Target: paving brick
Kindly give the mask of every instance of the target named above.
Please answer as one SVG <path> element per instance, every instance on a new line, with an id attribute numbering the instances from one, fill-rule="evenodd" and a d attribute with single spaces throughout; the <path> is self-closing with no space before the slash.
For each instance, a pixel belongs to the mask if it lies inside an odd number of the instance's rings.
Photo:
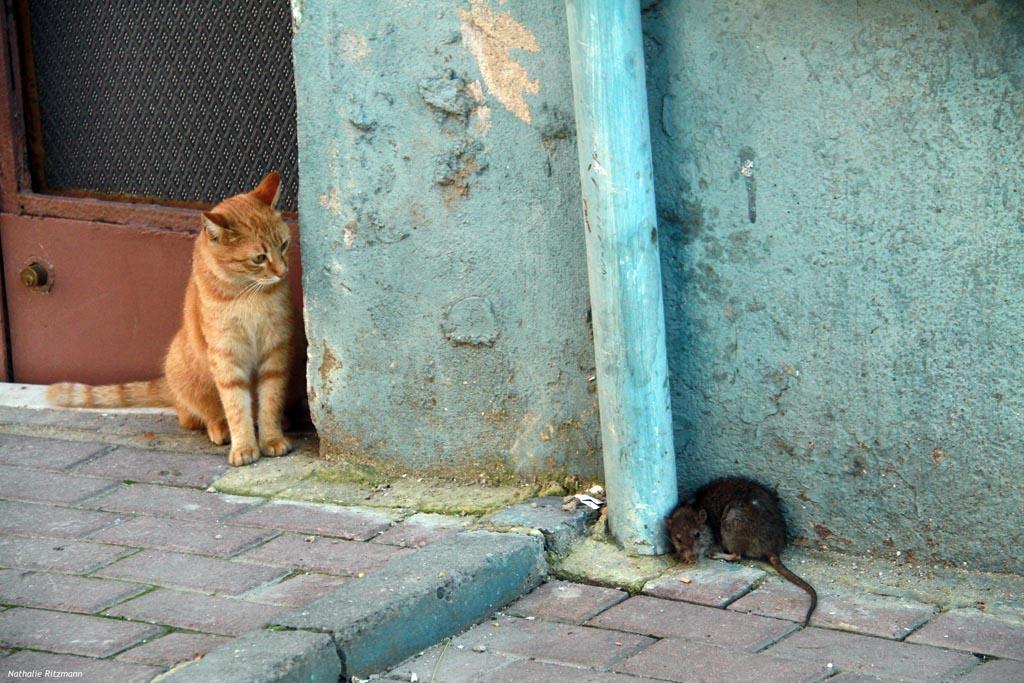
<path id="1" fill-rule="evenodd" d="M 266 504 L 243 514 L 231 520 L 231 524 L 237 525 L 279 529 L 308 534 L 314 534 L 363 541 L 372 538 L 391 526 L 392 520 L 387 514 L 374 510 L 312 503 L 272 500 Z"/>
<path id="2" fill-rule="evenodd" d="M 802 630 L 765 651 L 767 655 L 811 661 L 821 664 L 832 663 L 838 671 L 851 671 L 880 676 L 886 680 L 903 678 L 913 680 L 944 680 L 973 667 L 977 660 L 971 654 L 860 635 L 811 627 Z"/>
<path id="3" fill-rule="evenodd" d="M 178 519 L 197 521 L 217 521 L 243 511 L 262 501 L 258 499 L 241 497 L 189 489 L 146 484 L 125 485 L 98 499 L 89 502 L 89 506 L 98 509 L 126 513 L 135 513 L 156 516 L 171 516 Z"/>
<path id="4" fill-rule="evenodd" d="M 448 537 L 465 530 L 469 523 L 465 517 L 460 517 L 429 513 L 417 513 L 371 540 L 371 542 L 413 548 L 420 548 L 434 542 Z"/>
<path id="5" fill-rule="evenodd" d="M 205 488 L 220 476 L 231 469 L 223 455 L 180 453 L 128 448 L 119 448 L 75 468 L 75 472 L 114 479 L 167 485 Z"/>
<path id="6" fill-rule="evenodd" d="M 485 622 L 456 638 L 452 645 L 462 645 L 467 648 L 484 647 L 489 651 L 581 666 L 604 669 L 654 643 L 654 639 L 633 634 L 582 626 L 502 616 Z"/>
<path id="7" fill-rule="evenodd" d="M 88 542 L 59 539 L 42 539 L 13 536 L 0 536 L 0 566 L 26 570 L 45 570 L 70 573 L 87 573 L 102 566 L 133 552 L 133 548 L 127 548 Z"/>
<path id="8" fill-rule="evenodd" d="M 873 635 L 900 640 L 934 615 L 937 610 L 934 606 L 910 600 L 878 596 L 826 593 L 820 593 L 818 605 L 811 619 L 811 625 Z M 796 586 L 779 582 L 765 583 L 757 589 L 729 606 L 730 610 L 759 614 L 794 621 L 802 622 L 808 605 L 808 595 Z"/>
<path id="9" fill-rule="evenodd" d="M 0 499 L 71 505 L 94 496 L 115 486 L 117 482 L 111 480 L 88 477 L 60 472 L 44 471 L 18 467 L 0 466 Z"/>
<path id="10" fill-rule="evenodd" d="M 345 576 L 358 576 L 384 564 L 394 557 L 411 551 L 384 545 L 377 545 L 322 537 L 284 534 L 259 547 L 239 555 L 236 559 L 262 563 L 270 565 L 299 568 L 303 570 Z"/>
<path id="11" fill-rule="evenodd" d="M 118 516 L 110 513 L 57 507 L 48 505 L 0 500 L 0 532 L 5 532 L 28 536 L 70 538 L 79 538 L 110 524 L 117 520 Z"/>
<path id="12" fill-rule="evenodd" d="M 231 598 L 183 592 L 167 589 L 160 589 L 119 605 L 107 611 L 106 614 L 135 620 L 216 634 L 237 636 L 260 627 L 287 608 L 253 603 Z"/>
<path id="13" fill-rule="evenodd" d="M 557 621 L 575 624 L 581 624 L 614 605 L 629 597 L 627 593 L 614 589 L 561 581 L 551 581 L 539 587 L 504 610 L 509 615 L 525 617 L 534 617 L 550 621 Z"/>
<path id="14" fill-rule="evenodd" d="M 498 672 L 499 677 L 471 679 L 476 683 L 496 681 L 506 681 L 518 683 L 642 683 L 642 679 L 615 673 L 585 669 L 545 662 L 526 660 L 520 660 L 510 664 Z"/>
<path id="15" fill-rule="evenodd" d="M 89 682 L 147 683 L 163 670 L 159 667 L 144 666 L 106 659 L 98 659 L 70 655 L 28 651 L 19 652 L 4 660 L 2 673 L 13 671 L 69 672 L 73 676 L 65 676 L 70 680 L 79 680 Z M 2 680 L 19 680 L 14 676 Z M 59 678 L 51 673 L 50 678 Z"/>
<path id="16" fill-rule="evenodd" d="M 657 597 L 690 602 L 718 607 L 723 607 L 750 591 L 752 586 L 765 576 L 765 572 L 758 568 L 718 561 L 709 561 L 694 567 L 684 567 L 644 584 L 643 593 Z"/>
<path id="17" fill-rule="evenodd" d="M 671 601 L 644 596 L 637 596 L 611 608 L 589 621 L 589 625 L 661 637 L 674 637 L 691 639 L 729 647 L 757 651 L 774 642 L 796 629 L 796 625 L 789 622 L 750 614 L 744 614 L 682 602 Z"/>
<path id="18" fill-rule="evenodd" d="M 218 557 L 228 557 L 265 541 L 276 535 L 277 531 L 232 526 L 208 522 L 192 522 L 160 517 L 139 516 L 113 525 L 91 535 L 90 539 L 100 540 L 109 543 L 137 547 L 179 551 Z"/>
<path id="19" fill-rule="evenodd" d="M 417 680 L 426 682 L 433 680 L 449 683 L 472 683 L 484 680 L 519 680 L 508 678 L 502 670 L 519 657 L 509 655 L 487 652 L 477 652 L 463 645 L 456 646 L 449 643 L 437 645 L 407 660 L 387 673 L 386 678 L 390 680 L 408 681 Z"/>
<path id="20" fill-rule="evenodd" d="M 124 582 L 50 573 L 3 569 L 0 573 L 0 602 L 14 605 L 84 613 L 94 613 L 144 591 L 148 586 Z"/>
<path id="21" fill-rule="evenodd" d="M 596 517 L 598 512 L 582 505 L 572 512 L 562 510 L 562 497 L 548 496 L 533 499 L 511 506 L 484 519 L 484 523 L 490 527 L 498 529 L 530 528 L 539 530 L 544 536 L 546 549 L 560 556 L 567 554 L 572 545 L 585 535 L 588 522 Z"/>
<path id="22" fill-rule="evenodd" d="M 958 683 L 1009 683 L 1013 681 L 1024 681 L 1024 662 L 1016 660 L 992 660 L 970 670 L 963 678 L 957 679 Z"/>
<path id="23" fill-rule="evenodd" d="M 760 683 L 764 681 L 784 681 L 793 683 L 825 680 L 833 671 L 826 664 L 780 658 L 730 649 L 707 643 L 673 639 L 666 639 L 614 666 L 615 670 L 640 676 L 679 682 L 720 680 L 735 683 Z"/>
<path id="24" fill-rule="evenodd" d="M 173 632 L 148 643 L 134 647 L 117 656 L 120 661 L 164 667 L 170 667 L 182 662 L 197 658 L 231 640 L 226 637 L 195 633 Z"/>
<path id="25" fill-rule="evenodd" d="M 305 605 L 346 582 L 346 579 L 335 576 L 308 573 L 298 575 L 282 582 L 261 588 L 254 589 L 243 597 L 247 600 L 269 604 L 296 606 Z"/>
<path id="26" fill-rule="evenodd" d="M 11 465 L 47 470 L 63 470 L 109 447 L 105 444 L 93 442 L 78 442 L 37 438 L 6 434 L 0 434 L 0 464 Z"/>
<path id="27" fill-rule="evenodd" d="M 104 657 L 112 655 L 162 631 L 159 627 L 85 615 L 23 608 L 15 608 L 0 613 L 0 645 L 96 657 Z"/>
<path id="28" fill-rule="evenodd" d="M 974 609 L 958 609 L 941 614 L 908 638 L 908 642 L 921 643 L 1010 659 L 1024 660 L 1024 623 L 1014 622 Z"/>
<path id="29" fill-rule="evenodd" d="M 156 585 L 191 589 L 202 592 L 238 595 L 259 586 L 286 576 L 289 572 L 285 569 L 160 550 L 144 550 L 104 568 L 96 574 L 100 576 L 145 582 Z"/>

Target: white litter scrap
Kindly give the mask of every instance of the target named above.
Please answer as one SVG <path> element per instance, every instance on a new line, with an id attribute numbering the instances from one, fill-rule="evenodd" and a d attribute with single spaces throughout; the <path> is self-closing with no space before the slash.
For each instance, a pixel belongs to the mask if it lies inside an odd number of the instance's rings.
<path id="1" fill-rule="evenodd" d="M 598 510 L 605 505 L 605 492 L 604 487 L 598 484 L 594 484 L 584 493 L 579 493 L 567 496 L 563 500 L 562 509 L 569 512 L 575 511 L 581 504 L 593 510 Z"/>

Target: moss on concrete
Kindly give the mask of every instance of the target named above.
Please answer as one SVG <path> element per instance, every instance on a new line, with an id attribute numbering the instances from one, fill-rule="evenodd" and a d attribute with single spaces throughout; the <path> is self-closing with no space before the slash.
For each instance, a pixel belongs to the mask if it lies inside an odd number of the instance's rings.
<path id="1" fill-rule="evenodd" d="M 213 489 L 225 493 L 368 507 L 413 509 L 422 512 L 456 515 L 482 515 L 534 496 L 542 485 L 520 482 L 498 485 L 460 482 L 438 477 L 417 477 L 391 471 L 387 466 L 348 461 L 333 463 L 303 455 L 295 455 L 282 458 L 262 459 L 253 465 L 232 470 L 214 482 Z"/>
<path id="2" fill-rule="evenodd" d="M 232 469 L 213 483 L 212 488 L 219 492 L 238 495 L 272 497 L 328 466 L 321 460 L 305 455 L 291 455 L 286 457 L 272 458 L 262 458 L 252 465 Z"/>
<path id="3" fill-rule="evenodd" d="M 401 478 L 372 486 L 344 480 L 341 472 L 318 471 L 312 476 L 279 493 L 276 497 L 334 504 L 413 509 L 428 513 L 479 515 L 493 511 L 532 496 L 535 489 L 529 486 L 488 486 L 459 483 L 440 479 L 418 478 Z"/>
<path id="4" fill-rule="evenodd" d="M 676 565 L 669 556 L 640 556 L 630 555 L 612 543 L 593 538 L 589 538 L 576 545 L 565 558 L 559 558 L 549 555 L 550 571 L 552 575 L 562 579 L 623 589 L 631 593 L 639 593 L 647 581 L 659 576 L 667 569 Z"/>

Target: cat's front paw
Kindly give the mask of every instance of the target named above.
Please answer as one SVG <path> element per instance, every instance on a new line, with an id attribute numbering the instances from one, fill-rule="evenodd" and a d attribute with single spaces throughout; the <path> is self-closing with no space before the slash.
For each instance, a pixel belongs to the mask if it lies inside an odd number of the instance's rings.
<path id="1" fill-rule="evenodd" d="M 260 451 L 253 446 L 243 446 L 232 447 L 228 456 L 229 464 L 236 467 L 253 463 L 260 458 Z"/>
<path id="2" fill-rule="evenodd" d="M 230 437 L 229 426 L 224 419 L 211 422 L 207 425 L 207 432 L 208 436 L 213 443 L 217 445 L 223 445 L 229 441 Z"/>
<path id="3" fill-rule="evenodd" d="M 287 438 L 282 436 L 269 438 L 261 442 L 260 448 L 263 454 L 270 457 L 282 456 L 291 451 L 292 445 Z"/>

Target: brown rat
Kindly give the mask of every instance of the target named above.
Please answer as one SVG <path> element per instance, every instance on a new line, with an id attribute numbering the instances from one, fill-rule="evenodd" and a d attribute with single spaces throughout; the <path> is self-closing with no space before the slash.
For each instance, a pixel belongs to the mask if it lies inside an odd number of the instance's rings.
<path id="1" fill-rule="evenodd" d="M 765 560 L 771 564 L 779 574 L 808 593 L 811 601 L 803 623 L 807 624 L 817 604 L 817 594 L 812 586 L 792 572 L 782 563 L 780 556 L 786 540 L 786 527 L 776 494 L 758 483 L 742 478 L 724 478 L 712 482 L 701 488 L 689 500 L 677 507 L 667 521 L 670 537 L 680 559 L 683 563 L 692 563 L 709 550 L 714 540 L 725 552 L 713 554 L 716 559 L 737 560 L 742 557 Z"/>

